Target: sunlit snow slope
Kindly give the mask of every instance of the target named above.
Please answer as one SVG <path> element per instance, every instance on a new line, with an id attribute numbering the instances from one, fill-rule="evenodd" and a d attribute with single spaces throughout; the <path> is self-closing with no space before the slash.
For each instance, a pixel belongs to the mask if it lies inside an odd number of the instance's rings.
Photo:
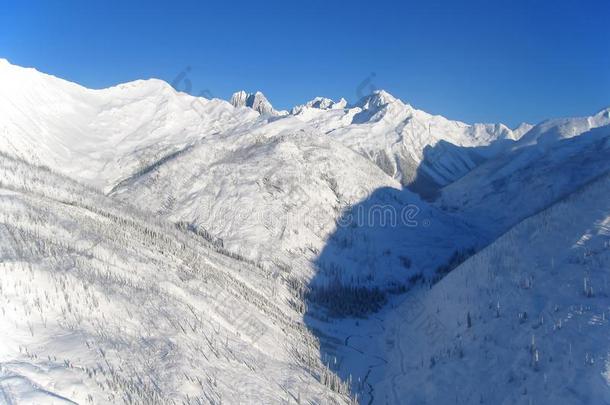
<path id="1" fill-rule="evenodd" d="M 159 80 L 140 80 L 101 90 L 91 90 L 70 82 L 31 69 L 12 65 L 4 59 L 0 59 L 0 150 L 34 162 L 44 164 L 106 191 L 121 180 L 152 162 L 187 147 L 195 140 L 258 117 L 257 113 L 248 108 L 235 108 L 225 101 L 199 98 L 176 92 L 169 84 Z"/>
<path id="2" fill-rule="evenodd" d="M 114 201 L 64 177 L 0 153 L 0 403 L 15 404 L 52 403 L 280 403 L 285 401 L 348 402 L 345 389 L 319 362 L 317 344 L 289 303 L 291 296 L 283 275 L 273 274 L 228 254 L 200 237 Z"/>

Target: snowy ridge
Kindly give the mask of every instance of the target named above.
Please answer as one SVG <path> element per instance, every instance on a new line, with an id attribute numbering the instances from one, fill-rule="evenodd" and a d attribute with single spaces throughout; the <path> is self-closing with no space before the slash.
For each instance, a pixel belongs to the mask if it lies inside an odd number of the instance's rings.
<path id="1" fill-rule="evenodd" d="M 302 105 L 295 106 L 291 111 L 291 115 L 304 114 L 307 109 L 318 109 L 322 110 L 337 109 L 344 109 L 347 105 L 347 101 L 343 98 L 336 102 L 329 98 L 323 97 L 315 97 L 315 98 Z"/>
<path id="2" fill-rule="evenodd" d="M 509 153 L 489 161 L 475 169 L 459 180 L 443 189 L 438 205 L 445 210 L 455 212 L 466 220 L 488 230 L 493 239 L 524 218 L 545 208 L 598 176 L 610 171 L 610 124 L 589 130 L 574 137 L 519 147 Z M 555 133 L 571 128 L 570 132 L 576 131 L 586 119 L 574 119 L 571 126 L 567 121 L 562 121 L 557 128 L 548 130 Z M 538 126 L 529 132 L 539 133 Z M 547 124 L 540 124 L 548 129 Z M 499 205 L 504 209 L 498 210 Z"/>
<path id="3" fill-rule="evenodd" d="M 535 144 L 541 146 L 545 146 L 558 140 L 572 138 L 596 128 L 610 125 L 610 108 L 606 108 L 592 116 L 573 118 L 565 118 L 548 120 L 537 125 L 527 132 L 527 135 L 522 138 L 518 144 L 520 146 L 525 146 Z"/>
<path id="4" fill-rule="evenodd" d="M 119 182 L 152 163 L 202 138 L 233 128 L 246 126 L 275 115 L 286 116 L 285 112 L 276 112 L 261 92 L 249 94 L 242 91 L 234 94 L 230 103 L 215 99 L 209 100 L 174 91 L 167 83 L 157 80 L 136 81 L 101 90 L 93 90 L 29 69 L 25 69 L 6 62 L 0 66 L 0 85 L 4 89 L 0 96 L 0 150 L 60 169 L 65 173 L 108 191 Z M 303 106 L 294 108 L 292 116 L 362 154 L 404 185 L 417 184 L 418 175 L 423 188 L 435 189 L 460 177 L 483 160 L 505 149 L 506 142 L 515 139 L 523 130 L 514 133 L 504 125 L 478 124 L 471 126 L 417 110 L 383 91 L 378 91 L 348 108 L 345 100 L 334 102 L 319 97 Z M 436 153 L 429 157 L 427 151 L 442 140 L 457 146 L 452 153 Z M 230 105 L 247 106 L 252 108 L 234 108 Z M 461 151 L 461 147 L 477 149 Z"/>
<path id="5" fill-rule="evenodd" d="M 365 156 L 376 164 L 389 175 L 401 181 L 403 185 L 410 186 L 419 193 L 432 197 L 438 188 L 459 178 L 483 161 L 505 150 L 529 128 L 525 123 L 514 132 L 503 124 L 482 124 L 468 125 L 461 122 L 448 120 L 444 117 L 431 115 L 402 102 L 383 90 L 379 90 L 363 98 L 349 108 L 299 108 L 292 112 L 299 118 Z M 450 144 L 448 148 L 442 145 Z"/>
<path id="6" fill-rule="evenodd" d="M 60 169 L 63 173 L 107 190 L 119 181 L 147 164 L 179 149 L 200 138 L 256 118 L 258 114 L 248 109 L 235 109 L 226 101 L 197 98 L 176 91 L 163 81 L 153 79 L 136 81 L 101 90 L 91 90 L 51 76 L 5 63 L 0 66 L 0 149 L 31 161 Z"/>

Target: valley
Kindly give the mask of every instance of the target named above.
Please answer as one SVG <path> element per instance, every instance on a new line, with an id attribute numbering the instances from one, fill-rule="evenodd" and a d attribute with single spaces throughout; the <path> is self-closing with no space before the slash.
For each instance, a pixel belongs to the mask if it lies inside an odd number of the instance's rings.
<path id="1" fill-rule="evenodd" d="M 550 399 L 557 404 L 609 402 L 608 285 L 610 264 L 610 116 L 608 108 L 586 117 L 549 120 L 535 125 L 467 124 L 421 111 L 379 89 L 352 104 L 320 97 L 286 111 L 277 111 L 262 93 L 238 92 L 228 101 L 190 96 L 155 78 L 94 90 L 0 59 L 0 304 L 0 402 L 12 403 L 360 403 L 461 404 L 465 403 L 530 404 Z"/>

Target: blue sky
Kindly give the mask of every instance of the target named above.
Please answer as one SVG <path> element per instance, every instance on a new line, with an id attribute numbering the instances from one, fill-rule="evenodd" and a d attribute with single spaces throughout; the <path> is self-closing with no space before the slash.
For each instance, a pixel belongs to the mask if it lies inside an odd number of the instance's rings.
<path id="1" fill-rule="evenodd" d="M 591 114 L 610 105 L 610 7 L 609 1 L 393 1 L 336 1 L 277 2 L 131 1 L 78 2 L 68 0 L 53 2 L 13 1 L 3 2 L 0 14 L 0 56 L 16 64 L 28 66 L 92 87 L 98 88 L 140 78 L 156 77 L 171 82 L 188 66 L 192 94 L 203 93 L 227 99 L 237 89 L 262 90 L 277 108 L 288 108 L 319 95 L 335 98 L 344 97 L 351 101 L 370 88 L 382 88 L 423 110 L 468 122 L 505 122 L 513 126 L 522 121 L 536 122 L 549 117 Z"/>

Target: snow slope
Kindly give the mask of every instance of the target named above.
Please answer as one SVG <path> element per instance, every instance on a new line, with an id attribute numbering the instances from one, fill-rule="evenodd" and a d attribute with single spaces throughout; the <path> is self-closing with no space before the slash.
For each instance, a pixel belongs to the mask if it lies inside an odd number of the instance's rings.
<path id="1" fill-rule="evenodd" d="M 480 124 L 470 125 L 457 121 L 453 121 L 418 110 L 382 90 L 378 90 L 349 107 L 343 108 L 344 102 L 332 103 L 332 100 L 317 99 L 297 108 L 293 109 L 293 114 L 323 132 L 369 158 L 391 176 L 400 180 L 403 185 L 413 185 L 416 191 L 432 196 L 437 188 L 453 181 L 462 176 L 482 161 L 504 150 L 529 129 L 528 124 L 523 124 L 514 131 L 501 124 Z"/>
<path id="2" fill-rule="evenodd" d="M 101 90 L 92 90 L 29 68 L 17 67 L 0 58 L 0 150 L 59 170 L 63 173 L 105 190 L 112 188 L 119 181 L 152 162 L 186 147 L 196 140 L 259 117 L 257 113 L 248 108 L 235 108 L 225 101 L 204 99 L 177 92 L 167 83 L 154 79 L 136 81 Z"/>
<path id="3" fill-rule="evenodd" d="M 606 108 L 591 116 L 584 117 L 552 119 L 543 122 L 537 125 L 527 132 L 527 136 L 523 136 L 520 140 L 517 145 L 520 146 L 535 144 L 544 145 L 550 144 L 558 140 L 571 138 L 582 134 L 596 128 L 610 125 L 610 108 Z"/>
<path id="4" fill-rule="evenodd" d="M 504 386 L 504 369 L 484 366 L 481 360 L 464 374 L 458 365 L 438 366 L 439 358 L 463 354 L 461 343 L 456 343 L 444 353 L 437 353 L 437 341 L 444 339 L 444 345 L 449 346 L 453 331 L 437 318 L 439 295 L 428 298 L 428 288 L 411 290 L 406 295 L 390 297 L 389 303 L 374 315 L 363 318 L 325 319 L 312 309 L 305 318 L 311 330 L 317 331 L 322 343 L 324 358 L 334 359 L 335 369 L 345 379 L 351 378 L 354 382 L 352 389 L 364 403 L 529 403 L 531 397 L 516 398 L 505 391 L 489 394 L 494 389 L 477 387 L 477 381 L 492 381 L 486 385 L 492 387 Z M 492 243 L 496 238 L 527 217 L 535 215 L 570 195 L 576 198 L 584 192 L 587 203 L 575 203 L 573 222 L 561 221 L 541 243 L 532 246 L 532 251 L 550 249 L 560 253 L 569 250 L 552 238 L 579 234 L 590 219 L 579 217 L 582 212 L 609 216 L 608 211 L 609 135 L 608 126 L 601 126 L 571 138 L 518 147 L 483 164 L 445 189 L 438 205 L 455 218 L 461 218 L 475 228 L 479 243 Z M 487 260 L 493 265 L 496 261 L 511 260 L 511 267 L 538 268 L 522 257 L 526 250 L 519 247 L 512 250 L 499 243 L 498 253 Z M 558 385 L 568 385 L 573 393 L 564 403 L 588 403 L 573 396 L 587 397 L 586 389 L 579 382 L 569 383 L 572 374 L 559 370 L 554 377 Z M 536 216 L 543 224 L 530 226 L 532 240 L 553 220 L 542 220 L 544 213 Z M 608 389 L 602 384 L 595 387 L 596 393 L 590 403 L 601 403 L 598 399 L 607 396 Z M 506 330 L 498 330 L 483 339 L 505 342 Z M 508 288 L 509 297 L 501 297 L 513 306 L 523 298 Z M 597 342 L 579 348 L 583 357 L 582 350 L 602 350 L 606 346 Z M 605 223 L 591 223 L 602 235 L 607 229 L 607 219 Z M 389 248 L 394 235 L 392 229 L 383 229 Z M 431 243 L 423 238 L 417 246 L 420 252 L 428 249 Z M 500 356 L 494 352 L 499 349 L 493 347 L 485 350 L 485 357 Z M 582 330 L 578 330 L 569 337 L 577 344 Z M 562 120 L 564 126 L 571 121 L 577 126 L 581 118 Z M 452 272 L 441 284 L 451 287 Z M 455 238 L 463 239 L 469 232 L 461 230 Z M 427 370 L 432 364 L 439 376 L 431 375 Z M 601 178 L 606 179 L 586 189 L 586 185 Z M 341 239 L 344 231 L 333 235 L 330 240 Z M 466 279 L 466 286 L 484 278 Z M 467 311 L 458 322 L 467 324 Z M 420 373 L 425 370 L 422 377 L 414 377 L 412 373 Z M 547 403 L 533 398 L 531 403 Z M 527 391 L 532 389 L 521 385 L 519 389 Z M 483 371 L 481 376 L 474 372 L 477 368 Z M 332 251 L 334 247 L 330 244 L 324 249 Z M 471 302 L 477 298 L 460 298 Z M 511 372 L 511 380 L 519 379 Z M 598 285 L 606 279 L 597 278 Z M 484 258 L 488 249 L 479 254 Z M 435 352 L 439 357 L 430 360 Z M 445 252 L 453 248 L 445 245 Z M 457 305 L 453 300 L 447 306 Z M 603 336 L 604 330 L 595 332 Z M 587 271 L 588 264 L 580 269 Z M 601 268 L 608 269 L 607 262 Z"/>
<path id="5" fill-rule="evenodd" d="M 470 403 L 515 404 L 547 403 L 560 404 L 608 403 L 610 399 L 610 341 L 609 308 L 608 303 L 610 267 L 610 176 L 605 175 L 548 209 L 525 220 L 452 272 L 430 290 L 408 297 L 393 313 L 387 324 L 393 325 L 381 343 L 386 348 L 387 370 L 375 391 L 387 393 L 387 402 L 398 403 L 407 399 L 410 404 L 430 403 L 441 404 Z"/>
<path id="6" fill-rule="evenodd" d="M 359 154 L 316 131 L 292 117 L 224 133 L 202 140 L 190 149 L 149 169 L 116 187 L 111 195 L 157 213 L 174 222 L 187 222 L 221 239 L 226 247 L 267 266 L 291 269 L 295 277 L 308 281 L 322 268 L 332 268 L 327 277 L 349 283 L 385 287 L 405 284 L 411 276 L 423 273 L 445 262 L 455 249 L 476 245 L 476 238 L 467 236 L 457 241 L 456 234 L 467 233 L 467 225 L 448 216 L 407 190 L 400 190 L 400 184 Z M 358 211 L 375 223 L 344 222 L 346 218 Z M 423 242 L 429 249 L 424 252 L 419 247 Z M 408 266 L 404 265 L 405 256 L 412 263 Z M 414 216 L 403 220 L 402 213 Z M 380 223 L 387 216 L 388 224 Z M 390 216 L 396 223 L 392 227 Z"/>
<path id="7" fill-rule="evenodd" d="M 348 403 L 345 387 L 319 361 L 317 344 L 288 302 L 292 296 L 282 275 L 272 274 L 208 242 L 201 237 L 108 198 L 67 178 L 0 153 L 0 377 L 0 404 L 78 403 L 112 404 L 123 403 L 280 403 L 310 401 L 316 403 Z"/>
<path id="8" fill-rule="evenodd" d="M 462 178 L 443 189 L 438 205 L 487 231 L 491 240 L 521 220 L 549 206 L 559 199 L 599 176 L 610 171 L 610 124 L 592 129 L 573 137 L 551 141 L 544 141 L 527 146 L 521 146 L 480 166 Z M 540 125 L 549 133 L 556 133 L 567 130 L 572 133 L 579 130 L 586 130 L 580 124 L 588 119 L 564 119 L 557 127 L 549 127 L 547 122 Z M 543 131 L 537 126 L 529 132 L 539 133 Z M 596 116 L 588 118 L 594 120 Z"/>

